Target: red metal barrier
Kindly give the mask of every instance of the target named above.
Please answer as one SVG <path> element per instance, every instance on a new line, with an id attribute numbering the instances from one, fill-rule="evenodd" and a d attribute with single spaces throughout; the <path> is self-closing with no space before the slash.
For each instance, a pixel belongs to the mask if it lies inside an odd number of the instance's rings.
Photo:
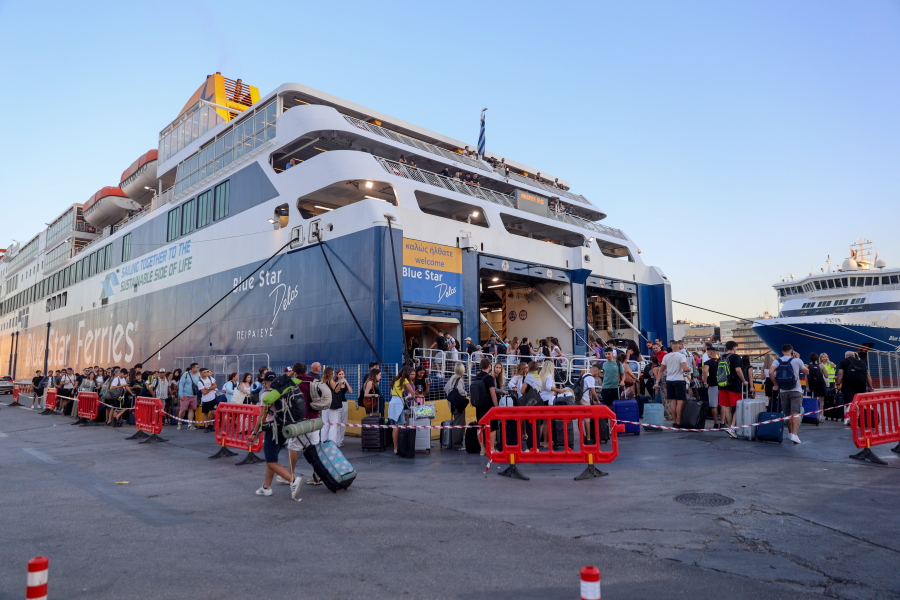
<path id="1" fill-rule="evenodd" d="M 135 402 L 135 424 L 138 431 L 133 435 L 125 439 L 144 439 L 141 443 L 146 443 L 167 442 L 168 440 L 159 437 L 163 427 L 163 420 L 165 416 L 164 407 L 161 399 L 152 397 L 138 397 Z"/>
<path id="2" fill-rule="evenodd" d="M 608 407 L 601 405 L 564 405 L 544 407 L 493 407 L 478 423 L 483 426 L 478 434 L 488 436 L 490 421 L 499 421 L 499 432 L 507 433 L 507 423 L 515 422 L 516 444 L 510 444 L 507 435 L 502 435 L 502 448 L 499 452 L 491 446 L 489 436 L 485 441 L 486 453 L 491 461 L 511 464 L 501 475 L 524 479 L 528 479 L 517 470 L 516 463 L 587 463 L 588 467 L 576 480 L 607 475 L 595 468 L 594 463 L 611 463 L 618 455 L 617 433 L 625 430 L 624 424 L 617 424 L 614 412 Z M 552 441 L 552 421 L 562 420 L 563 443 L 560 450 L 555 450 Z M 610 426 L 609 450 L 601 450 L 600 445 L 601 420 L 608 419 Z M 538 441 L 540 433 L 539 422 L 543 422 L 547 435 L 551 440 L 546 450 L 539 448 Z M 529 424 L 533 440 L 530 449 L 523 449 L 522 438 Z M 579 450 L 573 450 L 574 440 L 569 440 L 569 422 L 574 424 Z"/>
<path id="3" fill-rule="evenodd" d="M 22 406 L 19 402 L 20 395 L 24 393 L 26 394 L 32 392 L 32 386 L 29 384 L 14 384 L 12 393 L 13 397 L 13 402 L 8 406 Z"/>
<path id="4" fill-rule="evenodd" d="M 39 414 L 45 415 L 54 413 L 56 409 L 58 396 L 56 388 L 47 388 L 45 395 L 45 409 Z"/>
<path id="5" fill-rule="evenodd" d="M 45 399 L 45 408 L 50 410 L 55 411 L 57 403 L 57 388 L 48 388 L 46 392 Z"/>
<path id="6" fill-rule="evenodd" d="M 78 401 L 77 415 L 81 421 L 81 426 L 85 426 L 93 424 L 98 415 L 99 409 L 99 395 L 95 392 L 79 392 L 77 397 Z"/>
<path id="7" fill-rule="evenodd" d="M 253 453 L 261 451 L 263 443 L 263 436 L 259 436 L 255 444 L 250 444 L 250 436 L 260 418 L 262 406 L 232 403 L 219 403 L 215 412 L 215 441 L 222 447 L 217 453 L 209 458 L 215 458 L 235 456 L 228 448 L 247 449 L 248 455 L 237 465 L 264 462 Z"/>
<path id="8" fill-rule="evenodd" d="M 864 450 L 849 457 L 861 460 L 868 460 L 880 464 L 888 464 L 871 452 L 871 446 L 888 443 L 899 443 L 892 451 L 900 453 L 900 404 L 900 390 L 888 390 L 890 391 L 873 392 L 856 395 L 850 407 L 849 417 L 855 446 Z"/>

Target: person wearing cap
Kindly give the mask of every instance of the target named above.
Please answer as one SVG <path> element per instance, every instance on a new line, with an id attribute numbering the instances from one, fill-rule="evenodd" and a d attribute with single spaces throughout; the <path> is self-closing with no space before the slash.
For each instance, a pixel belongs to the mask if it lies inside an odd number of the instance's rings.
<path id="1" fill-rule="evenodd" d="M 297 497 L 302 483 L 302 478 L 293 474 L 293 463 L 290 470 L 279 464 L 278 457 L 285 441 L 280 433 L 276 431 L 277 424 L 273 414 L 268 411 L 269 407 L 277 401 L 290 389 L 301 383 L 292 369 L 288 374 L 278 377 L 274 372 L 268 371 L 263 378 L 262 409 L 254 430 L 251 434 L 249 439 L 250 445 L 255 443 L 261 429 L 265 429 L 263 449 L 266 465 L 264 484 L 255 493 L 260 496 L 270 496 L 274 494 L 271 485 L 276 474 L 282 480 L 290 485 L 292 499 L 300 501 Z M 273 382 L 280 380 L 273 390 Z"/>
<path id="2" fill-rule="evenodd" d="M 465 340 L 466 352 L 470 355 L 477 351 L 477 347 L 472 341 L 472 337 L 466 337 Z"/>
<path id="3" fill-rule="evenodd" d="M 166 370 L 161 368 L 153 379 L 150 384 L 154 397 L 163 400 L 164 404 L 169 399 L 169 387 L 171 383 L 167 376 Z"/>

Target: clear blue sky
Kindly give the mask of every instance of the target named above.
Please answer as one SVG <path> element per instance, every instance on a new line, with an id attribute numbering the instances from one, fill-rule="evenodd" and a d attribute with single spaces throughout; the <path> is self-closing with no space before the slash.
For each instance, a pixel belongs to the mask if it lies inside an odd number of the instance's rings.
<path id="1" fill-rule="evenodd" d="M 771 284 L 786 274 L 801 276 L 824 265 L 826 254 L 838 265 L 857 236 L 869 237 L 890 266 L 900 265 L 900 237 L 897 233 L 900 173 L 900 3 L 884 1 L 777 1 L 741 2 L 535 2 L 253 3 L 243 2 L 61 3 L 0 2 L 0 78 L 5 88 L 4 144 L 0 144 L 0 204 L 4 220 L 0 246 L 30 237 L 72 202 L 82 202 L 104 185 L 116 185 L 123 170 L 143 152 L 156 147 L 159 130 L 172 120 L 207 74 L 216 71 L 258 86 L 264 94 L 283 82 L 299 82 L 475 144 L 480 109 L 488 106 L 488 149 L 562 177 L 609 215 L 606 224 L 624 229 L 640 246 L 645 262 L 662 267 L 672 282 L 672 298 L 748 317 L 777 307 Z M 717 322 L 723 317 L 675 306 L 675 317 Z"/>

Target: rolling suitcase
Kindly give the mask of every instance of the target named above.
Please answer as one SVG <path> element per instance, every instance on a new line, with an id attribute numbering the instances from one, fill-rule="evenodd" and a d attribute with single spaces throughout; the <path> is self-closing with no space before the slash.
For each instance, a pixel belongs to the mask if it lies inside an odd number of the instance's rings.
<path id="1" fill-rule="evenodd" d="M 662 426 L 664 423 L 664 408 L 662 404 L 652 403 L 647 403 L 644 408 L 643 422 L 645 431 L 654 431 L 659 432 L 663 430 L 655 427 L 648 427 L 648 425 L 657 425 Z"/>
<path id="2" fill-rule="evenodd" d="M 398 445 L 397 452 L 399 456 L 406 458 L 415 458 L 416 444 L 416 430 L 404 428 L 400 430 L 398 438 Z"/>
<path id="3" fill-rule="evenodd" d="M 329 440 L 317 445 L 309 444 L 303 451 L 304 458 L 312 465 L 315 472 L 329 490 L 336 493 L 340 489 L 345 489 L 351 485 L 357 474 L 355 470 L 334 442 Z"/>
<path id="4" fill-rule="evenodd" d="M 689 399 L 684 401 L 684 405 L 682 411 L 681 419 L 678 425 L 679 427 L 689 429 L 702 429 L 705 425 L 706 416 L 708 409 L 708 402 L 703 402 Z"/>
<path id="5" fill-rule="evenodd" d="M 841 392 L 836 392 L 832 390 L 826 395 L 824 405 L 825 409 L 824 416 L 826 420 L 843 420 L 844 416 L 844 407 L 836 408 L 843 404 L 843 396 Z"/>
<path id="6" fill-rule="evenodd" d="M 377 428 L 367 428 L 361 428 L 361 446 L 363 451 L 382 451 L 387 449 L 389 436 L 388 435 L 389 429 Z M 386 424 L 386 420 L 378 416 L 367 416 L 362 419 L 362 424 L 367 425 L 381 425 Z"/>
<path id="7" fill-rule="evenodd" d="M 448 449 L 452 448 L 452 434 L 454 430 L 450 429 L 440 429 L 440 449 Z M 453 420 L 442 421 L 441 426 L 444 427 L 449 427 L 453 425 Z"/>
<path id="8" fill-rule="evenodd" d="M 735 411 L 735 425 L 740 426 L 758 422 L 760 413 L 765 412 L 767 401 L 765 400 L 746 399 L 738 401 Z M 743 439 L 752 440 L 756 438 L 757 432 L 757 426 L 740 428 L 735 430 L 737 437 Z"/>
<path id="9" fill-rule="evenodd" d="M 756 427 L 756 439 L 760 441 L 768 441 L 780 443 L 783 441 L 784 421 L 778 421 L 773 423 L 762 424 Z M 781 412 L 761 412 L 758 417 L 759 422 L 780 418 L 785 415 Z"/>
<path id="10" fill-rule="evenodd" d="M 418 452 L 430 453 L 432 444 L 431 439 L 430 430 L 426 429 L 421 430 L 416 430 L 415 451 Z M 427 418 L 416 418 L 414 419 L 410 419 L 410 425 L 415 426 L 431 426 L 431 419 Z"/>
<path id="11" fill-rule="evenodd" d="M 465 430 L 465 447 L 467 453 L 480 453 L 480 447 L 478 439 L 479 428 L 477 426 L 477 422 L 474 421 L 469 423 L 469 427 Z"/>
<path id="12" fill-rule="evenodd" d="M 571 420 L 568 421 L 568 432 L 564 435 L 564 425 L 565 421 L 560 419 L 551 420 L 552 442 L 554 450 L 562 450 L 567 440 L 569 449 L 574 449 L 575 433 L 575 421 Z M 558 395 L 554 400 L 554 405 L 564 406 L 565 405 L 570 406 L 574 405 L 574 399 L 572 395 L 567 394 L 563 395 Z"/>
<path id="13" fill-rule="evenodd" d="M 651 397 L 644 395 L 638 395 L 637 399 L 639 410 L 639 417 L 643 418 L 646 405 L 652 403 Z"/>
<path id="14" fill-rule="evenodd" d="M 629 399 L 631 400 L 619 400 L 613 401 L 613 409 L 616 415 L 617 420 L 631 421 L 638 423 L 640 419 L 639 414 L 639 405 L 637 400 Z M 639 436 L 641 428 L 639 424 L 624 423 L 625 429 L 624 433 L 631 433 Z"/>
<path id="15" fill-rule="evenodd" d="M 813 411 L 818 411 L 819 407 L 817 399 L 804 397 L 802 400 L 802 411 L 804 415 L 801 420 L 801 423 L 808 423 L 818 426 L 819 422 L 819 413 Z M 813 412 L 815 414 L 805 414 Z"/>

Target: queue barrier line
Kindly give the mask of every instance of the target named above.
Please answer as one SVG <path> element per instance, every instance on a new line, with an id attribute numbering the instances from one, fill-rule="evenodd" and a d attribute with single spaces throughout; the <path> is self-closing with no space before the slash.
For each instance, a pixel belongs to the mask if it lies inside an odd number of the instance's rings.
<path id="1" fill-rule="evenodd" d="M 850 459 L 867 460 L 877 464 L 888 464 L 871 451 L 871 446 L 889 443 L 899 443 L 891 450 L 900 454 L 900 389 L 891 391 L 871 392 L 856 395 L 850 407 L 849 417 L 855 447 L 863 449 L 858 454 L 850 455 Z"/>
<path id="2" fill-rule="evenodd" d="M 516 468 L 516 463 L 537 463 L 548 464 L 571 463 L 587 463 L 587 469 L 574 480 L 580 480 L 603 476 L 608 474 L 597 469 L 594 463 L 611 463 L 618 455 L 618 433 L 625 430 L 624 424 L 618 423 L 614 412 L 606 405 L 554 405 L 529 407 L 492 407 L 478 423 L 485 450 L 489 460 L 486 473 L 492 462 L 508 463 L 509 467 L 498 474 L 508 477 L 529 480 Z M 492 420 L 499 422 L 499 431 L 503 433 L 501 450 L 497 451 L 491 443 L 488 434 Z M 601 420 L 609 420 L 610 450 L 600 450 Z M 554 421 L 562 421 L 563 442 L 560 451 L 556 449 L 552 439 Z M 538 444 L 540 435 L 539 422 L 544 422 L 549 441 L 547 451 L 539 451 Z M 511 421 L 517 433 L 515 443 L 511 444 L 506 434 Z M 570 424 L 578 437 L 579 449 L 574 451 L 574 440 L 569 439 Z M 523 443 L 528 436 L 533 438 L 529 448 L 523 448 Z"/>
<path id="3" fill-rule="evenodd" d="M 619 423 L 637 425 L 661 430 L 687 432 L 723 432 L 745 428 L 756 427 L 760 425 L 773 423 L 821 413 L 827 410 L 832 410 L 852 405 L 850 403 L 843 404 L 808 412 L 785 416 L 760 422 L 742 425 L 738 425 L 717 429 L 706 428 L 702 429 L 674 427 L 675 426 L 664 426 L 624 420 L 620 420 Z"/>
<path id="4" fill-rule="evenodd" d="M 254 444 L 250 442 L 250 438 L 261 418 L 262 406 L 232 403 L 219 403 L 216 408 L 215 415 L 215 442 L 221 446 L 220 450 L 208 458 L 213 459 L 224 457 L 237 456 L 228 447 L 242 450 L 246 449 L 248 453 L 246 457 L 235 464 L 239 465 L 263 462 L 255 453 L 262 451 L 263 441 L 263 436 L 259 436 Z"/>

